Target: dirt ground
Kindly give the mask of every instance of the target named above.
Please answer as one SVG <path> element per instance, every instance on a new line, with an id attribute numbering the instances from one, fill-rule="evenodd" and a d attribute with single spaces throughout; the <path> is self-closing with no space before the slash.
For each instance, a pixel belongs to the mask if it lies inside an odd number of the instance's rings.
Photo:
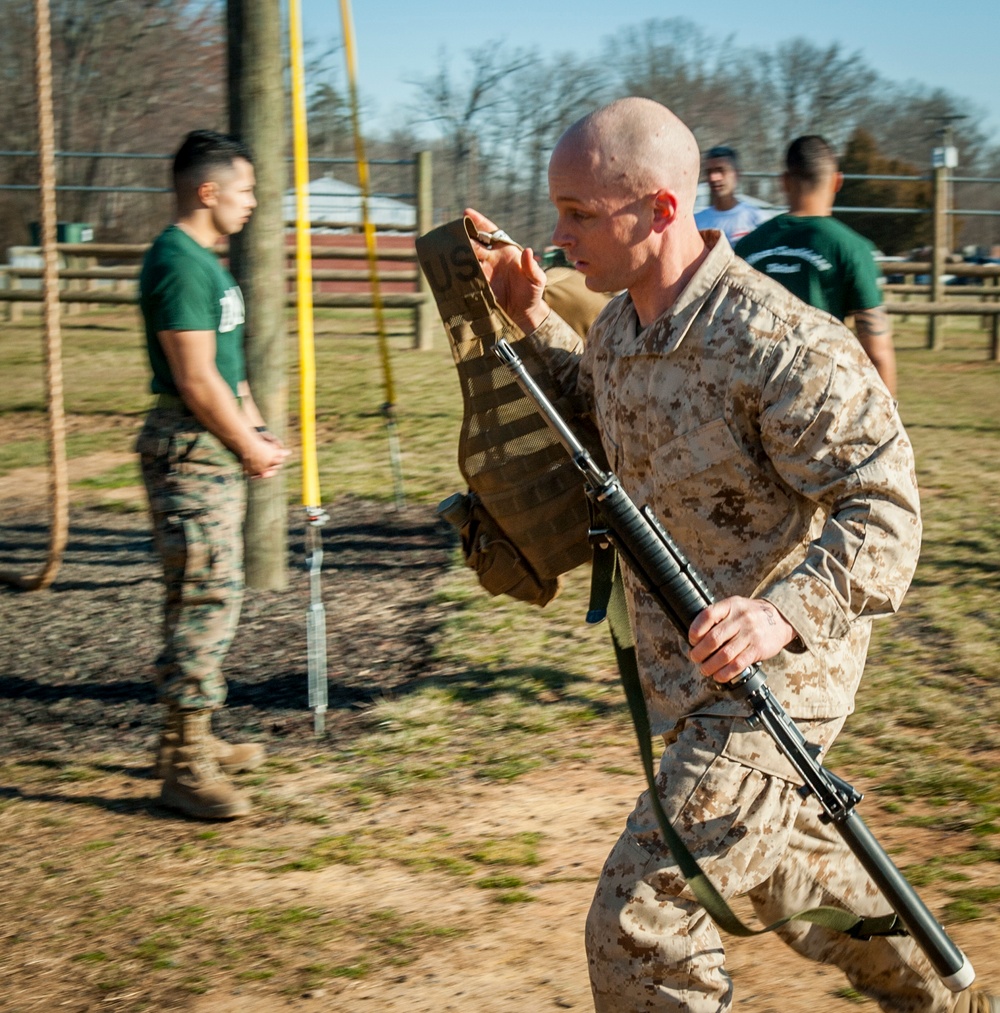
<path id="1" fill-rule="evenodd" d="M 532 903 L 501 905 L 470 881 L 382 856 L 378 861 L 277 873 L 267 863 L 226 865 L 217 849 L 302 851 L 325 831 L 269 810 L 213 831 L 160 810 L 147 768 L 158 720 L 150 680 L 159 589 L 145 515 L 100 512 L 75 505 L 64 563 L 53 590 L 33 595 L 0 589 L 0 1009 L 22 1011 L 167 1009 L 214 1013 L 270 1010 L 509 1013 L 591 1008 L 582 935 L 584 918 L 600 866 L 642 784 L 633 741 L 607 741 L 585 762 L 573 757 L 585 730 L 568 732 L 555 762 L 506 783 L 483 782 L 469 769 L 365 810 L 349 809 L 325 792 L 327 772 L 309 761 L 317 752 L 306 702 L 304 617 L 308 599 L 300 531 L 292 531 L 292 579 L 287 591 L 249 593 L 236 643 L 227 662 L 231 698 L 219 730 L 224 734 L 248 733 L 288 763 L 267 769 L 269 791 L 293 804 L 332 812 L 340 834 L 368 834 L 391 827 L 403 858 L 435 827 L 470 836 L 539 834 L 539 861 L 527 877 Z M 342 977 L 290 994 L 264 975 L 208 979 L 200 993 L 159 988 L 139 978 L 97 987 L 92 970 L 81 963 L 73 933 L 89 904 L 110 913 L 127 900 L 142 909 L 197 905 L 211 911 L 252 910 L 268 903 L 326 910 L 351 925 L 376 908 L 391 907 L 401 920 L 449 927 L 454 934 L 429 936 L 410 950 L 406 962 L 385 961 L 362 977 Z M 445 614 L 435 592 L 451 556 L 451 537 L 425 506 L 394 512 L 350 501 L 336 506 L 325 535 L 331 698 L 327 724 L 338 749 L 349 749 L 365 710 L 377 699 L 403 697 L 436 671 L 432 648 Z M 739 1009 L 745 1013 L 824 1013 L 875 1004 L 843 994 L 839 973 L 804 962 L 772 938 L 726 941 Z M 46 476 L 25 472 L 4 479 L 0 505 L 0 566 L 29 568 L 45 557 L 48 519 L 31 508 Z M 1000 989 L 1000 922 L 992 917 L 953 926 L 953 936 L 980 972 L 980 983 Z M 900 864 L 933 856 L 947 846 L 944 833 L 892 826 L 876 807 L 864 806 L 863 815 Z M 19 772 L 78 758 L 91 763 L 87 779 L 19 780 Z M 135 860 L 87 899 L 108 840 Z M 255 969 L 297 958 L 276 945 L 252 958 Z M 920 892 L 933 910 L 942 898 L 931 886 Z M 364 942 L 347 936 L 340 944 L 346 951 L 362 951 Z M 190 855 L 195 848 L 207 849 L 193 876 Z"/>

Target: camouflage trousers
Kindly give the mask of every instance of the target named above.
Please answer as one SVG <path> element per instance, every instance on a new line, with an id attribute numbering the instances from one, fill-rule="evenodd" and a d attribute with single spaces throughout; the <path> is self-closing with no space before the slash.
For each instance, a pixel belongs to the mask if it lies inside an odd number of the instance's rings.
<path id="1" fill-rule="evenodd" d="M 235 456 L 182 408 L 153 407 L 136 442 L 149 501 L 155 545 L 162 562 L 165 591 L 163 626 L 164 646 L 156 660 L 156 680 L 159 699 L 170 706 L 186 710 L 218 708 L 225 702 L 227 687 L 220 668 L 234 636 L 243 597 L 243 549 L 242 530 L 245 501 L 245 480 Z"/>
<path id="2" fill-rule="evenodd" d="M 832 904 L 865 916 L 888 913 L 889 906 L 832 826 L 821 823 L 816 800 L 801 801 L 796 777 L 765 731 L 750 729 L 742 719 L 704 716 L 686 719 L 667 737 L 657 782 L 664 810 L 713 884 L 726 899 L 747 896 L 764 925 L 809 907 Z M 647 792 L 641 796 L 604 866 L 586 923 L 586 943 L 595 1009 L 600 1013 L 643 1011 L 684 1011 L 688 1013 L 726 1013 L 733 1008 L 733 983 L 726 972 L 723 942 L 713 921 L 695 899 L 659 835 Z M 906 936 L 860 941 L 804 922 L 793 922 L 776 932 L 788 945 L 807 958 L 839 967 L 854 987 L 893 1013 L 948 1013 L 966 1007 L 941 982 L 917 946 Z M 844 719 L 798 723 L 808 740 L 828 747 Z M 774 1001 L 781 1009 L 780 982 L 775 983 Z"/>

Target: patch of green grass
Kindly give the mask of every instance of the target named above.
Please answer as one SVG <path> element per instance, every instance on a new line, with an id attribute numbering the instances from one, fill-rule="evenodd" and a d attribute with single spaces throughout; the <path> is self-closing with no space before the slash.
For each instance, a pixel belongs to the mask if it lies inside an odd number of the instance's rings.
<path id="1" fill-rule="evenodd" d="M 90 769 L 75 767 L 66 767 L 58 773 L 58 781 L 71 783 L 80 782 L 86 782 L 100 779 L 104 774 Z"/>
<path id="2" fill-rule="evenodd" d="M 637 777 L 637 769 L 633 767 L 625 767 L 614 764 L 604 764 L 598 768 L 601 772 L 617 776 L 623 776 L 633 778 Z"/>
<path id="3" fill-rule="evenodd" d="M 73 956 L 71 959 L 76 962 L 87 963 L 101 963 L 105 962 L 109 959 L 106 953 L 102 951 L 90 951 Z"/>
<path id="4" fill-rule="evenodd" d="M 135 947 L 133 953 L 135 957 L 148 963 L 153 969 L 160 970 L 176 966 L 175 953 L 181 946 L 181 940 L 175 937 L 162 932 L 157 932 L 143 938 Z"/>
<path id="5" fill-rule="evenodd" d="M 133 486 L 142 484 L 142 480 L 137 460 L 121 464 L 98 475 L 90 476 L 79 480 L 73 484 L 78 487 L 92 489 L 114 489 Z"/>
<path id="6" fill-rule="evenodd" d="M 1000 899 L 1000 886 L 991 886 L 987 887 L 968 887 L 960 889 L 954 892 L 955 898 L 978 904 L 991 905 L 995 906 Z"/>
<path id="7" fill-rule="evenodd" d="M 973 921 L 982 917 L 985 912 L 979 904 L 965 898 L 961 898 L 945 904 L 944 911 L 946 919 L 951 922 Z"/>
<path id="8" fill-rule="evenodd" d="M 859 1004 L 864 1004 L 870 1001 L 867 997 L 848 986 L 842 986 L 833 990 L 831 994 L 836 998 Z"/>
<path id="9" fill-rule="evenodd" d="M 131 986 L 131 980 L 125 977 L 119 977 L 115 978 L 98 980 L 95 987 L 104 992 L 112 992 L 123 991 Z"/>
<path id="10" fill-rule="evenodd" d="M 66 455 L 69 460 L 103 451 L 130 452 L 135 433 L 124 433 L 119 429 L 108 429 L 103 431 L 70 434 L 66 438 Z M 0 476 L 19 468 L 48 466 L 49 445 L 47 437 L 16 440 L 5 446 L 0 446 Z M 134 481 L 118 483 L 124 485 L 138 484 Z M 118 487 L 118 486 L 94 486 L 93 487 Z"/>
<path id="11" fill-rule="evenodd" d="M 509 891 L 497 894 L 493 899 L 497 903 L 507 905 L 511 904 L 530 903 L 535 902 L 535 897 L 525 891 Z"/>
<path id="12" fill-rule="evenodd" d="M 475 885 L 482 889 L 512 889 L 523 885 L 523 880 L 516 876 L 512 875 L 492 875 L 483 877 L 477 880 Z"/>
<path id="13" fill-rule="evenodd" d="M 237 978 L 242 981 L 260 981 L 267 980 L 273 977 L 275 972 L 271 970 L 263 969 L 248 969 L 250 970 L 241 971 L 237 974 Z"/>
<path id="14" fill-rule="evenodd" d="M 346 978 L 359 979 L 364 977 L 370 972 L 370 964 L 366 961 L 362 960 L 358 962 L 346 965 L 334 966 L 329 969 L 329 976 L 335 978 Z"/>
<path id="15" fill-rule="evenodd" d="M 347 865 L 361 865 L 369 853 L 366 847 L 354 833 L 323 837 L 309 846 L 304 854 L 293 860 L 280 866 L 277 871 L 281 872 L 298 871 L 315 871 L 334 864 Z"/>
<path id="16" fill-rule="evenodd" d="M 538 847 L 543 835 L 533 832 L 524 832 L 506 837 L 483 840 L 467 851 L 467 857 L 481 864 L 488 865 L 521 866 L 534 866 L 539 864 Z"/>
<path id="17" fill-rule="evenodd" d="M 200 906 L 188 906 L 171 910 L 157 916 L 153 920 L 155 924 L 167 924 L 177 926 L 180 930 L 190 931 L 202 925 L 209 919 L 210 915 L 206 909 Z"/>

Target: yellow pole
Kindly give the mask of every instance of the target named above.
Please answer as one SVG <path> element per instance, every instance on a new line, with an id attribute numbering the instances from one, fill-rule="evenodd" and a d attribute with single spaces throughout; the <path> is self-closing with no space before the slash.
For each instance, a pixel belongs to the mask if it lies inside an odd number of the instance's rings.
<path id="1" fill-rule="evenodd" d="M 300 419 L 302 454 L 302 501 L 311 517 L 322 512 L 316 448 L 315 415 L 315 362 L 309 198 L 308 194 L 309 172 L 301 7 L 299 0 L 289 0 L 289 22 L 293 119 L 294 176 L 296 197 L 296 245 L 297 289 L 300 379 Z"/>
<path id="2" fill-rule="evenodd" d="M 351 106 L 352 124 L 361 199 L 363 221 L 372 296 L 385 388 L 385 402 L 382 409 L 386 420 L 397 508 L 404 505 L 400 456 L 395 417 L 395 396 L 379 281 L 375 229 L 369 214 L 370 181 L 363 137 L 360 128 L 355 45 L 349 0 L 340 0 L 341 13 Z"/>

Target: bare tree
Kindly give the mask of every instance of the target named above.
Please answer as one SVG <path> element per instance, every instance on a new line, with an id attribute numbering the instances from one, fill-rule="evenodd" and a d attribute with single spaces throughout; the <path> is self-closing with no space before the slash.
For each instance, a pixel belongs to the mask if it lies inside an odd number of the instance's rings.
<path id="1" fill-rule="evenodd" d="M 771 80 L 779 105 L 778 114 L 785 145 L 802 134 L 821 134 L 836 148 L 842 148 L 857 124 L 865 108 L 877 93 L 878 75 L 859 52 L 844 53 L 838 42 L 823 48 L 801 37 L 778 44 L 776 52 L 765 61 L 765 68 Z"/>
<path id="2" fill-rule="evenodd" d="M 51 8 L 57 148 L 65 152 L 172 152 L 183 134 L 196 127 L 225 127 L 225 40 L 218 0 L 54 0 Z M 22 45 L 34 30 L 30 0 L 6 0 L 5 31 L 0 37 L 0 107 L 4 108 L 4 148 L 16 142 L 19 151 L 35 149 L 34 98 L 30 47 Z M 93 222 L 103 239 L 146 239 L 169 211 L 169 198 L 151 202 L 148 195 L 64 191 L 59 194 L 60 219 Z M 162 186 L 168 182 L 166 166 L 144 160 L 119 161 L 86 157 L 60 159 L 60 184 L 109 187 Z M 20 213 L 0 219 L 0 242 L 24 242 L 37 199 L 32 195 L 17 203 Z M 28 183 L 35 182 L 37 164 L 31 158 L 12 169 Z M 9 181 L 12 167 L 4 158 L 3 177 Z"/>
<path id="3" fill-rule="evenodd" d="M 484 187 L 484 192 L 509 231 L 513 230 L 527 244 L 541 249 L 548 240 L 551 229 L 551 210 L 548 199 L 547 170 L 549 155 L 562 132 L 573 122 L 600 104 L 607 91 L 606 76 L 600 65 L 564 53 L 545 62 L 537 53 L 529 53 L 530 65 L 504 83 L 501 102 L 483 134 L 483 144 L 491 165 L 496 167 L 491 186 Z"/>
<path id="4" fill-rule="evenodd" d="M 681 17 L 663 20 L 652 20 L 623 32 L 620 36 L 609 40 L 605 47 L 606 61 L 609 66 L 620 68 L 616 88 L 617 94 L 647 97 L 668 106 L 699 136 L 700 143 L 715 143 L 720 137 L 730 136 L 730 108 L 734 97 L 725 67 L 734 54 L 732 39 L 717 40 L 694 23 Z"/>
<path id="5" fill-rule="evenodd" d="M 449 163 L 444 172 L 436 172 L 436 179 L 451 186 L 446 203 L 453 215 L 465 206 L 479 202 L 480 138 L 488 117 L 495 114 L 504 101 L 503 82 L 531 64 L 532 56 L 519 50 L 508 52 L 502 43 L 487 43 L 468 52 L 466 59 L 468 70 L 463 74 L 453 69 L 446 51 L 441 50 L 437 74 L 412 82 L 420 94 L 415 109 L 424 121 L 438 125 Z"/>

